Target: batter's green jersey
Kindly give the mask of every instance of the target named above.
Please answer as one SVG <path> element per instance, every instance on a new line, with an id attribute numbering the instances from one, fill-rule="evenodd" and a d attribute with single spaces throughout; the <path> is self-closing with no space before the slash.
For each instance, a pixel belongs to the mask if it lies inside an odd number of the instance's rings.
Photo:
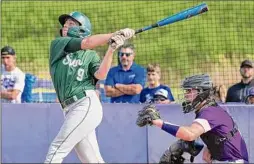
<path id="1" fill-rule="evenodd" d="M 91 50 L 80 50 L 81 44 L 82 39 L 78 38 L 63 37 L 59 37 L 51 42 L 49 63 L 50 65 L 50 73 L 59 101 L 62 102 L 67 99 L 82 91 L 87 90 L 91 90 L 95 89 L 95 83 L 94 74 L 98 69 L 100 65 L 100 58 L 95 51 Z"/>

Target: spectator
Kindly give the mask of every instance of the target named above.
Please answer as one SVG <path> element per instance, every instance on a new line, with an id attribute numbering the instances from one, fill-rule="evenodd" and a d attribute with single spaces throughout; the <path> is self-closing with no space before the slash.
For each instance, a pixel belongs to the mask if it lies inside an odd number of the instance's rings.
<path id="1" fill-rule="evenodd" d="M 125 43 L 124 45 L 119 48 L 119 50 L 118 55 L 120 64 L 110 69 L 105 82 L 105 87 L 104 85 L 106 96 L 111 97 L 111 103 L 139 103 L 140 95 L 140 93 L 145 84 L 146 75 L 145 70 L 144 68 L 134 62 L 135 55 L 135 50 L 134 45 L 133 45 L 129 43 Z"/>
<path id="2" fill-rule="evenodd" d="M 36 76 L 33 75 L 29 73 L 26 73 L 25 76 L 25 83 L 23 91 L 21 95 L 21 102 L 24 103 L 31 103 L 32 101 L 32 92 L 33 86 L 36 81 Z"/>
<path id="3" fill-rule="evenodd" d="M 253 87 L 249 89 L 248 96 L 246 98 L 246 102 L 245 100 L 246 104 L 254 104 L 254 87 Z"/>
<path id="4" fill-rule="evenodd" d="M 104 103 L 110 103 L 111 99 L 111 98 L 106 96 L 104 86 L 105 80 L 99 80 L 96 85 L 96 90 L 97 92 L 100 97 L 100 101 Z"/>
<path id="5" fill-rule="evenodd" d="M 174 101 L 174 98 L 171 92 L 170 88 L 164 85 L 160 84 L 161 72 L 159 65 L 155 64 L 149 64 L 147 68 L 147 73 L 148 87 L 143 89 L 140 95 L 140 102 L 143 103 L 153 103 L 168 104 Z"/>
<path id="6" fill-rule="evenodd" d="M 8 46 L 6 46 L 1 49 L 1 57 L 3 66 L 1 72 L 1 102 L 4 103 L 21 103 L 21 95 L 23 91 L 25 83 L 25 74 L 17 67 L 16 66 L 16 56 L 15 51 L 12 47 Z"/>
<path id="7" fill-rule="evenodd" d="M 226 101 L 226 96 L 227 90 L 225 86 L 226 85 L 218 85 L 220 86 L 216 86 L 214 87 L 215 95 L 215 100 L 218 104 L 220 102 L 221 103 L 225 103 Z"/>
<path id="8" fill-rule="evenodd" d="M 244 60 L 241 64 L 240 71 L 242 78 L 241 82 L 234 85 L 229 88 L 227 94 L 226 102 L 245 102 L 246 96 L 247 96 L 247 92 L 248 88 L 253 87 L 254 87 L 254 67 L 253 61 L 249 60 Z"/>

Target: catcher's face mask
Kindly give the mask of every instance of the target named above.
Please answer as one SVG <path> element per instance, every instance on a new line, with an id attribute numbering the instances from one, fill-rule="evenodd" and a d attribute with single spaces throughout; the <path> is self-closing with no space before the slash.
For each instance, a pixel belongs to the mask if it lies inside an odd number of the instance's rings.
<path id="1" fill-rule="evenodd" d="M 191 88 L 183 88 L 183 93 L 182 93 L 178 95 L 180 103 L 181 105 L 182 103 L 183 113 L 188 113 L 194 110 L 195 110 L 193 106 L 193 103 L 194 101 L 200 93 L 201 93 L 203 92 L 197 89 Z"/>
<path id="2" fill-rule="evenodd" d="M 184 98 L 186 101 L 190 101 L 191 102 L 196 98 L 199 93 L 200 92 L 196 89 L 190 88 L 184 88 L 183 92 L 184 90 Z"/>

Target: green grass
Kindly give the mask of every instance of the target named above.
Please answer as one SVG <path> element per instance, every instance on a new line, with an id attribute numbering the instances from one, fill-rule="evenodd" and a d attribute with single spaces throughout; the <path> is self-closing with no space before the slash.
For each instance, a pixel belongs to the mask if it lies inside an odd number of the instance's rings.
<path id="1" fill-rule="evenodd" d="M 150 63 L 160 63 L 163 71 L 163 82 L 173 87 L 176 93 L 180 81 L 184 76 L 194 73 L 208 72 L 213 76 L 219 76 L 225 84 L 229 85 L 240 79 L 236 71 L 238 71 L 240 60 L 247 58 L 254 59 L 254 48 L 253 44 L 254 32 L 254 1 L 207 1 L 209 8 L 208 12 L 199 16 L 167 26 L 158 28 L 144 32 L 138 35 L 133 41 L 137 48 L 136 62 L 144 66 Z M 136 29 L 155 22 L 167 16 L 193 6 L 203 1 L 70 1 L 36 1 L 32 2 L 20 1 L 2 1 L 1 6 L 2 13 L 1 18 L 1 28 L 2 32 L 1 45 L 9 44 L 15 47 L 18 57 L 18 63 L 22 70 L 33 73 L 42 78 L 49 78 L 48 69 L 49 43 L 57 36 L 59 31 L 58 16 L 64 13 L 68 13 L 75 10 L 83 12 L 91 19 L 94 34 L 113 32 L 119 29 L 127 27 Z M 96 48 L 101 56 L 105 53 L 107 46 Z M 116 56 L 114 62 L 116 64 Z"/>

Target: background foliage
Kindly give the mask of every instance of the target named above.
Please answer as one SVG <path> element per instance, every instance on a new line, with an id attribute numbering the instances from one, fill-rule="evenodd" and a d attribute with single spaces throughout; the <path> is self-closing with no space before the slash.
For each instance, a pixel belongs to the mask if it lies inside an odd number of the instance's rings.
<path id="1" fill-rule="evenodd" d="M 184 76 L 195 73 L 209 73 L 217 84 L 224 84 L 228 86 L 240 80 L 239 71 L 240 62 L 245 59 L 254 59 L 254 1 L 215 1 L 207 1 L 209 8 L 209 12 L 199 16 L 167 26 L 154 29 L 138 35 L 133 40 L 137 50 L 136 62 L 146 67 L 148 63 L 159 63 L 162 68 L 163 74 L 162 82 L 170 86 L 175 93 L 178 90 L 180 81 Z M 23 71 L 33 73 L 39 78 L 50 79 L 48 71 L 48 67 L 49 45 L 52 39 L 58 36 L 60 26 L 58 22 L 58 16 L 64 13 L 69 13 L 73 11 L 79 11 L 85 13 L 91 20 L 93 27 L 93 34 L 113 32 L 119 29 L 127 27 L 136 29 L 155 22 L 167 16 L 201 3 L 203 1 L 1 1 L 1 47 L 8 44 L 14 47 L 17 53 L 18 59 L 18 65 Z M 103 56 L 107 48 L 107 45 L 97 48 L 98 53 Z M 114 65 L 118 62 L 115 56 Z"/>

